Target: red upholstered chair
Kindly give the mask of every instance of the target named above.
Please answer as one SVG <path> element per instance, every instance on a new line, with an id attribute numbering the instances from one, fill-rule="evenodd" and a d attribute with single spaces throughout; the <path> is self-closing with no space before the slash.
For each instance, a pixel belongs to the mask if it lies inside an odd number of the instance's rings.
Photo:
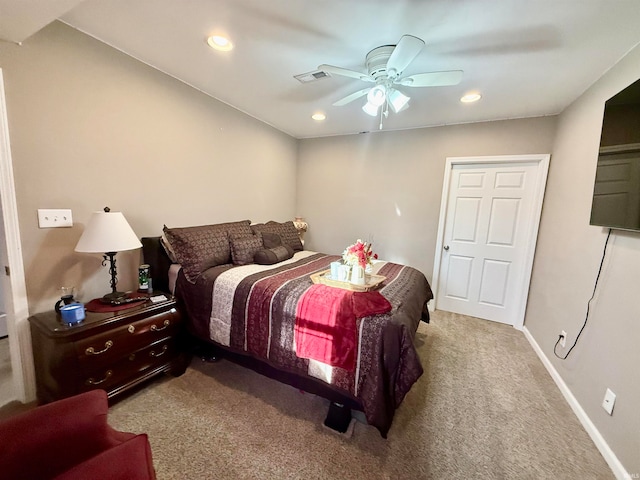
<path id="1" fill-rule="evenodd" d="M 10 479 L 27 479 L 31 480 L 48 479 L 86 479 L 90 478 L 134 480 L 155 479 L 150 446 L 146 434 L 135 434 L 116 431 L 107 424 L 108 405 L 106 392 L 102 390 L 94 390 L 79 395 L 47 404 L 0 422 L 0 477 Z"/>

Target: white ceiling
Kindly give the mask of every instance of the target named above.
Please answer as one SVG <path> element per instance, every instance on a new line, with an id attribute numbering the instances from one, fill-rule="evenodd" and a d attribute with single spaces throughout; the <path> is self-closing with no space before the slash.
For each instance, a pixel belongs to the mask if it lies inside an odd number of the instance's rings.
<path id="1" fill-rule="evenodd" d="M 36 21 L 24 38 L 45 24 L 42 17 L 49 12 L 49 22 L 61 15 L 60 20 L 282 131 L 298 138 L 376 131 L 379 121 L 362 113 L 363 98 L 341 107 L 333 107 L 332 102 L 369 85 L 358 80 L 335 76 L 303 85 L 292 76 L 314 70 L 323 63 L 365 71 L 365 54 L 375 47 L 395 43 L 406 33 L 422 38 L 427 44 L 404 74 L 463 69 L 463 81 L 457 86 L 403 89 L 412 97 L 409 109 L 384 120 L 384 130 L 558 114 L 640 41 L 640 0 L 207 0 L 82 0 L 0 0 L 0 38 L 20 39 L 7 33 L 19 20 L 26 25 L 24 10 L 30 6 Z M 230 36 L 236 47 L 228 53 L 214 51 L 205 43 L 208 35 L 222 31 Z M 470 91 L 479 91 L 484 97 L 475 104 L 460 104 L 459 97 Z M 325 112 L 328 119 L 320 123 L 310 119 L 315 111 Z M 15 10 L 21 10 L 21 17 L 11 18 Z"/>
<path id="2" fill-rule="evenodd" d="M 20 43 L 39 30 L 83 1 L 81 0 L 0 0 L 0 40 Z"/>

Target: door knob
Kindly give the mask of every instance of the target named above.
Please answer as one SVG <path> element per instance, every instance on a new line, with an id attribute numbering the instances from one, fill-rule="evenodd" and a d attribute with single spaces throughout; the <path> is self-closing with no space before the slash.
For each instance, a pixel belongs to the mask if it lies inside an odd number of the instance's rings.
<path id="1" fill-rule="evenodd" d="M 443 247 L 445 251 L 448 251 L 449 250 L 449 246 L 447 245 L 446 245 Z"/>

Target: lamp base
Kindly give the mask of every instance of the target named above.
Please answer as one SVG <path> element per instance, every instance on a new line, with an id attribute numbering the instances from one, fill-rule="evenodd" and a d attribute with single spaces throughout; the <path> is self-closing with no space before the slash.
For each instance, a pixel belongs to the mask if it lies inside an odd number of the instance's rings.
<path id="1" fill-rule="evenodd" d="M 101 302 L 106 304 L 117 305 L 124 303 L 127 298 L 127 294 L 123 292 L 113 292 L 103 296 L 101 299 Z"/>

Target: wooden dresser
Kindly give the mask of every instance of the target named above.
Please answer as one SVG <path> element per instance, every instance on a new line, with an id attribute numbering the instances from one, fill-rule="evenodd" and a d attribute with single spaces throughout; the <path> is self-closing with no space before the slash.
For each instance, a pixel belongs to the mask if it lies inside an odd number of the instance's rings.
<path id="1" fill-rule="evenodd" d="M 36 376 L 38 403 L 45 403 L 97 388 L 105 389 L 110 399 L 160 373 L 167 372 L 175 376 L 183 374 L 190 358 L 182 347 L 184 327 L 182 317 L 176 306 L 175 299 L 166 294 L 168 300 L 158 303 L 146 302 L 142 305 L 115 312 L 101 313 L 86 312 L 86 319 L 77 325 L 68 326 L 61 323 L 59 316 L 54 311 L 34 315 L 29 318 L 33 348 Z"/>

